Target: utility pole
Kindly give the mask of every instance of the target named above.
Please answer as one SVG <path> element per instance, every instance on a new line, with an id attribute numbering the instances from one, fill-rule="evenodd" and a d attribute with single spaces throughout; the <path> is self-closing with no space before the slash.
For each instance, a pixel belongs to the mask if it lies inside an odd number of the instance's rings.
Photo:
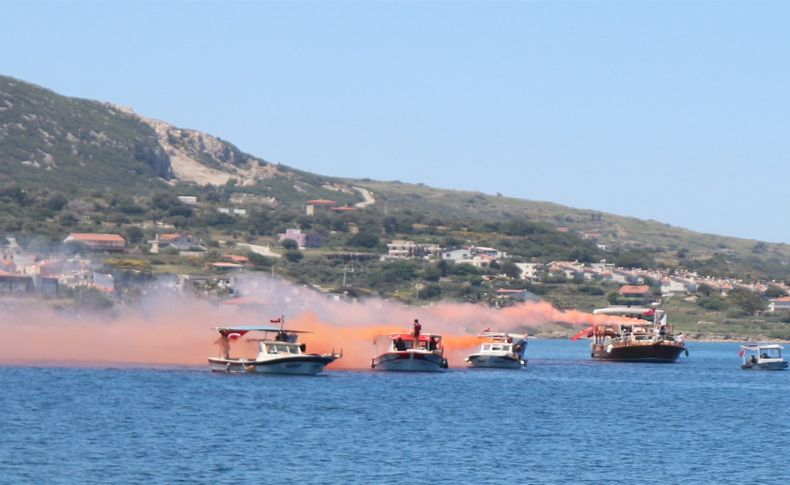
<path id="1" fill-rule="evenodd" d="M 349 263 L 349 264 L 344 265 L 343 272 L 343 276 L 342 287 L 346 287 L 347 283 L 347 273 L 355 273 L 356 271 L 355 267 L 353 263 Z"/>

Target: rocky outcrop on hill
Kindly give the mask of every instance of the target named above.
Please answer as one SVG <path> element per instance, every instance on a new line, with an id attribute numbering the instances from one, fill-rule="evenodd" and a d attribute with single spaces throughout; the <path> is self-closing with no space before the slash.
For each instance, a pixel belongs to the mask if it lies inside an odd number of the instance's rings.
<path id="1" fill-rule="evenodd" d="M 235 146 L 216 137 L 196 130 L 179 128 L 162 121 L 140 116 L 129 108 L 113 105 L 109 105 L 114 109 L 147 125 L 155 132 L 159 146 L 166 155 L 174 178 L 202 185 L 223 185 L 233 178 L 242 186 L 252 185 L 258 181 L 278 176 L 285 175 L 278 167 L 263 160 L 244 153 Z"/>

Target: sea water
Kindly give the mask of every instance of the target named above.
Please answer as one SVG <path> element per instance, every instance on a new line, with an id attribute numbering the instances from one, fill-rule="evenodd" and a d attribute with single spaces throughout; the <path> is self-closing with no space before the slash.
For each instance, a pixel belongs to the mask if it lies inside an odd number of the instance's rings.
<path id="1" fill-rule="evenodd" d="M 790 483 L 790 372 L 741 371 L 735 344 L 689 343 L 691 355 L 674 364 L 634 364 L 591 361 L 586 342 L 535 340 L 528 347 L 529 364 L 522 370 L 451 369 L 447 372 L 419 374 L 330 370 L 315 378 L 216 374 L 204 368 L 136 368 L 0 367 L 0 483 L 628 483 Z"/>

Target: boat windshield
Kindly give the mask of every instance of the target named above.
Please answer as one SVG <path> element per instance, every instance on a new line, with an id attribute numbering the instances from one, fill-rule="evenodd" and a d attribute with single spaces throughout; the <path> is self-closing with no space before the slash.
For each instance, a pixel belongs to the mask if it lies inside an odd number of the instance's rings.
<path id="1" fill-rule="evenodd" d="M 760 358 L 767 359 L 776 359 L 781 358 L 781 350 L 778 348 L 761 348 L 760 351 Z"/>
<path id="2" fill-rule="evenodd" d="M 299 354 L 299 349 L 298 345 L 294 344 L 278 343 L 268 343 L 264 346 L 266 347 L 266 352 L 270 354 L 289 354 L 287 353 L 295 354 Z"/>
<path id="3" fill-rule="evenodd" d="M 495 343 L 489 343 L 483 344 L 482 351 L 494 351 L 498 352 L 501 351 L 510 352 L 512 347 L 511 344 Z"/>
<path id="4" fill-rule="evenodd" d="M 396 343 L 392 344 L 396 350 L 423 349 L 427 349 L 427 342 L 423 341 L 415 342 L 414 340 L 402 339 L 402 344 L 399 349 L 398 349 L 399 345 Z"/>

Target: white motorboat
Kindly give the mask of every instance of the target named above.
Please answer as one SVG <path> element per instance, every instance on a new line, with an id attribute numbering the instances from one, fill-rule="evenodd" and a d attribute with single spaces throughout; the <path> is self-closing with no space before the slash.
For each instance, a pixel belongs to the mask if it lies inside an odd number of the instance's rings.
<path id="1" fill-rule="evenodd" d="M 388 347 L 386 351 L 371 360 L 371 366 L 374 370 L 387 371 L 441 371 L 448 368 L 448 363 L 443 354 L 442 336 L 435 334 L 423 334 L 419 323 L 416 320 L 411 333 L 395 333 L 388 335 Z"/>
<path id="2" fill-rule="evenodd" d="M 478 337 L 482 339 L 480 350 L 467 356 L 465 360 L 471 367 L 480 368 L 496 368 L 519 369 L 525 366 L 527 362 L 525 355 L 527 344 L 527 334 L 519 334 L 500 332 L 494 332 L 486 331 L 481 333 Z"/>
<path id="3" fill-rule="evenodd" d="M 765 344 L 761 345 L 742 345 L 739 354 L 741 361 L 741 368 L 747 370 L 783 370 L 788 368 L 788 364 L 782 356 L 783 346 L 775 344 Z"/>
<path id="4" fill-rule="evenodd" d="M 320 373 L 328 364 L 341 357 L 343 353 L 317 354 L 306 354 L 306 344 L 298 342 L 298 334 L 311 332 L 286 329 L 281 327 L 253 326 L 242 326 L 220 327 L 215 328 L 220 335 L 219 344 L 221 348 L 222 355 L 218 357 L 209 357 L 208 360 L 211 370 L 216 372 L 313 375 Z M 230 357 L 230 341 L 241 337 L 250 332 L 263 332 L 263 338 L 249 339 L 258 342 L 258 353 L 254 358 Z"/>

